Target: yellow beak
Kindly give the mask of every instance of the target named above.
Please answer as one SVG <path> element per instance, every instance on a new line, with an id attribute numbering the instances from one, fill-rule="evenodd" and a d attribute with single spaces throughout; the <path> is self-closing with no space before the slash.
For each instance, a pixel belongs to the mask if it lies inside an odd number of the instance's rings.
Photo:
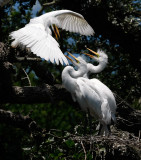
<path id="1" fill-rule="evenodd" d="M 79 60 L 73 55 L 69 52 L 66 52 L 73 57 L 76 61 L 78 64 L 79 62 Z"/>
<path id="2" fill-rule="evenodd" d="M 99 54 L 96 52 L 88 48 L 86 49 L 88 50 L 99 57 Z"/>
<path id="3" fill-rule="evenodd" d="M 53 30 L 56 38 L 58 40 L 60 37 L 60 35 L 58 27 L 54 24 L 51 26 L 53 26 Z"/>
<path id="4" fill-rule="evenodd" d="M 64 56 L 67 57 L 73 64 L 73 60 L 69 57 L 66 55 Z"/>
<path id="5" fill-rule="evenodd" d="M 90 57 L 91 58 L 95 57 L 94 56 L 87 53 L 83 53 L 82 51 L 82 54 L 84 54 Z"/>

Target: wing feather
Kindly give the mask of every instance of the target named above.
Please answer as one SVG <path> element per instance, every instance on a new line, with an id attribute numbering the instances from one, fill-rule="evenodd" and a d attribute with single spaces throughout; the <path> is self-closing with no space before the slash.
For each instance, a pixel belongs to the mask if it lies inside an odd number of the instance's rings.
<path id="1" fill-rule="evenodd" d="M 79 33 L 83 35 L 92 35 L 94 34 L 94 30 L 92 28 L 88 23 L 82 16 L 78 16 L 78 15 L 74 13 L 76 12 L 71 12 L 69 13 L 65 13 L 57 15 L 56 16 L 56 17 L 58 21 L 58 23 L 56 24 L 58 27 L 63 29 L 67 31 Z"/>
<path id="2" fill-rule="evenodd" d="M 19 44 L 22 44 L 26 46 L 26 47 L 30 47 L 31 51 L 38 56 L 47 60 L 50 60 L 53 64 L 55 61 L 58 65 L 59 64 L 59 60 L 62 65 L 64 64 L 62 63 L 68 64 L 68 62 L 66 58 L 63 54 L 59 47 L 59 45 L 57 41 L 49 34 L 46 31 L 39 27 L 36 27 L 36 25 L 32 26 L 33 25 L 28 25 L 23 28 L 17 31 L 12 32 L 10 35 L 12 38 L 13 40 L 14 38 L 16 42 L 17 40 Z"/>
<path id="3" fill-rule="evenodd" d="M 50 24 L 55 24 L 59 27 L 67 31 L 79 33 L 83 35 L 93 35 L 94 33 L 93 29 L 92 28 L 87 22 L 82 15 L 72 11 L 66 10 L 57 10 L 59 11 L 55 11 L 47 13 L 39 17 L 38 17 L 31 19 L 29 24 L 28 24 L 23 28 L 13 32 L 9 35 L 15 40 L 11 43 L 13 47 L 17 47 L 17 45 L 20 45 L 28 47 L 35 54 L 47 60 L 50 60 L 53 64 L 55 61 L 58 65 L 60 61 L 62 65 L 63 63 L 68 64 L 68 62 L 66 58 L 63 54 L 59 47 L 59 45 L 57 41 L 51 36 L 51 32 L 49 28 Z"/>
<path id="4" fill-rule="evenodd" d="M 83 96 L 87 102 L 88 106 L 89 109 L 92 116 L 97 116 L 95 117 L 100 118 L 102 117 L 101 108 L 101 102 L 99 97 L 97 93 L 92 89 L 91 90 L 91 86 L 90 88 L 88 84 L 87 86 L 87 83 L 82 80 L 80 79 L 82 78 L 78 78 L 77 81 L 77 83 Z"/>

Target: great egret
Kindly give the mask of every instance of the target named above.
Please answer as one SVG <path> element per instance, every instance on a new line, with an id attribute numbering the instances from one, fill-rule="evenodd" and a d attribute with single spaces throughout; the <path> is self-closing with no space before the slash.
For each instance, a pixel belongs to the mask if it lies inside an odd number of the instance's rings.
<path id="1" fill-rule="evenodd" d="M 49 27 L 51 26 L 55 33 L 56 37 L 60 36 L 59 35 L 59 31 L 57 27 L 61 28 L 67 31 L 79 33 L 83 35 L 89 35 L 89 36 L 94 34 L 94 31 L 81 14 L 68 10 L 56 10 L 58 11 L 53 11 L 42 15 L 38 17 L 31 19 L 29 23 L 24 27 L 18 30 L 11 33 L 10 37 L 15 40 L 11 43 L 12 47 L 16 47 L 19 45 L 23 45 L 30 49 L 33 53 L 48 61 L 49 59 L 52 63 L 57 62 L 55 63 L 59 64 L 59 60 L 62 65 L 63 65 L 63 60 L 65 64 L 69 64 L 66 58 L 63 54 L 59 47 L 59 45 L 57 41 L 53 38 L 51 34 L 52 34 L 51 30 Z"/>
<path id="2" fill-rule="evenodd" d="M 84 80 L 88 82 L 86 83 L 100 94 L 99 95 L 101 98 L 101 102 L 102 100 L 105 105 L 105 109 L 107 104 L 108 105 L 110 109 L 111 113 L 112 122 L 116 123 L 115 111 L 116 113 L 116 107 L 117 109 L 115 98 L 112 92 L 107 86 L 97 79 L 95 78 L 91 79 L 89 80 L 91 81 L 87 81 L 85 78 Z M 84 53 L 87 55 L 92 58 L 99 63 L 97 66 L 92 65 L 94 64 L 88 63 L 87 64 L 87 70 L 86 74 L 85 74 L 82 76 L 88 78 L 90 73 L 98 73 L 102 71 L 106 66 L 108 62 L 108 58 L 107 54 L 103 51 L 99 49 L 97 52 L 95 52 L 92 50 L 88 48 L 87 49 L 96 55 L 98 56 L 96 57 L 97 56 L 93 56 L 89 54 Z"/>
<path id="3" fill-rule="evenodd" d="M 12 0 L 0 0 L 0 6 L 2 7 L 11 1 Z"/>
<path id="4" fill-rule="evenodd" d="M 101 127 L 99 133 L 101 135 L 109 135 L 109 129 L 108 127 L 113 121 L 115 124 L 116 120 L 115 114 L 116 108 L 116 104 L 115 99 L 111 90 L 105 85 L 97 79 L 93 78 L 94 79 L 90 79 L 82 77 L 83 76 L 87 73 L 87 63 L 81 58 L 76 59 L 79 60 L 79 64 L 77 64 L 78 70 L 76 71 L 71 67 L 69 66 L 65 67 L 62 73 L 62 80 L 65 87 L 72 95 L 74 101 L 78 101 L 79 104 L 83 110 L 87 112 L 88 109 L 90 113 L 90 114 L 97 119 L 98 119 L 101 125 Z M 74 73 L 78 72 L 77 73 L 77 74 Z M 74 65 L 76 64 L 75 62 Z M 83 72 L 86 71 L 85 73 Z"/>
<path id="5" fill-rule="evenodd" d="M 79 69 L 78 71 L 74 70 L 75 69 L 71 66 L 66 66 L 62 72 L 62 82 L 64 86 L 71 94 L 74 101 L 78 101 L 79 104 L 82 110 L 86 112 L 87 112 L 89 108 L 91 115 L 100 116 L 100 113 L 97 114 L 97 112 L 100 112 L 97 109 L 97 106 L 101 107 L 100 106 L 100 100 L 96 93 L 88 86 L 86 85 L 85 87 L 85 83 L 80 79 L 82 78 L 72 78 L 75 77 L 81 77 L 87 70 L 87 66 L 85 62 L 81 59 L 78 58 L 79 64 L 77 66 Z M 95 98 L 95 99 L 93 98 L 94 96 Z M 92 107 L 89 106 L 93 105 L 92 106 Z M 97 111 L 96 112 L 94 111 L 97 110 Z M 79 67 L 80 65 L 80 68 Z M 89 103 L 90 102 L 92 103 Z"/>

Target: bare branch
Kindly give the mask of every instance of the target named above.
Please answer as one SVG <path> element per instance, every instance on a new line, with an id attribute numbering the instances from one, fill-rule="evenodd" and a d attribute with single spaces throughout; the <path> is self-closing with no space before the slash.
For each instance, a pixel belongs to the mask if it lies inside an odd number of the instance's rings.
<path id="1" fill-rule="evenodd" d="M 48 6 L 52 5 L 56 3 L 56 0 L 51 1 L 53 2 L 44 3 L 43 6 Z"/>
<path id="2" fill-rule="evenodd" d="M 56 3 L 56 0 L 51 1 L 53 2 L 49 2 L 42 4 L 42 5 L 41 9 L 38 11 L 37 16 L 41 15 L 44 9 L 47 7 Z M 40 4 L 41 4 L 41 3 L 40 2 Z"/>
<path id="3" fill-rule="evenodd" d="M 81 144 L 85 155 L 85 160 L 87 160 L 87 155 L 83 142 L 81 140 Z"/>
<path id="4" fill-rule="evenodd" d="M 31 62 L 41 62 L 43 60 L 41 58 L 37 58 L 29 57 L 15 57 L 15 59 L 11 61 L 14 62 L 28 62 L 26 61 Z"/>
<path id="5" fill-rule="evenodd" d="M 23 67 L 22 71 L 23 70 L 26 76 L 25 78 L 28 80 L 29 86 L 31 86 L 31 82 L 28 75 Z"/>

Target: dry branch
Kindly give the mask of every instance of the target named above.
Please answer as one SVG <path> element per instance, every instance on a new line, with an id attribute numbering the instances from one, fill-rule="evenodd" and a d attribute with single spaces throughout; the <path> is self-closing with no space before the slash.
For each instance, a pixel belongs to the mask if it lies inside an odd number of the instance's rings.
<path id="1" fill-rule="evenodd" d="M 51 145 L 52 148 L 57 145 L 59 144 L 59 146 L 63 151 L 63 143 L 65 143 L 71 141 L 73 146 L 68 149 L 78 153 L 83 153 L 83 159 L 94 159 L 99 160 L 97 159 L 105 160 L 103 159 L 112 160 L 117 160 L 121 159 L 126 160 L 124 159 L 140 160 L 141 156 L 141 141 L 138 140 L 138 137 L 134 136 L 135 135 L 128 133 L 130 132 L 120 131 L 114 130 L 110 136 L 108 137 L 99 136 L 95 135 L 85 135 L 85 136 L 81 134 L 81 135 L 69 133 L 68 132 L 64 133 L 66 135 L 64 136 L 57 136 L 56 133 L 57 135 L 59 131 L 57 130 L 50 130 L 48 136 L 50 136 L 49 139 L 55 138 L 54 142 L 45 145 Z M 90 158 L 89 156 L 91 155 L 92 157 Z"/>
<path id="2" fill-rule="evenodd" d="M 120 157 L 124 159 L 129 159 L 127 158 L 138 160 L 141 158 L 141 141 L 138 141 L 138 137 L 136 137 L 131 134 L 127 132 L 121 132 L 116 131 L 116 133 L 115 133 L 109 137 L 93 136 L 89 135 L 85 136 L 75 136 L 70 138 L 77 144 L 78 143 L 84 144 L 82 145 L 84 146 L 85 144 L 85 150 L 89 151 L 92 153 L 90 154 L 95 154 L 96 151 L 102 159 L 110 159 L 119 160 L 120 158 Z M 85 156 L 86 158 L 86 151 L 84 151 Z M 91 143 L 91 148 L 90 146 Z"/>

